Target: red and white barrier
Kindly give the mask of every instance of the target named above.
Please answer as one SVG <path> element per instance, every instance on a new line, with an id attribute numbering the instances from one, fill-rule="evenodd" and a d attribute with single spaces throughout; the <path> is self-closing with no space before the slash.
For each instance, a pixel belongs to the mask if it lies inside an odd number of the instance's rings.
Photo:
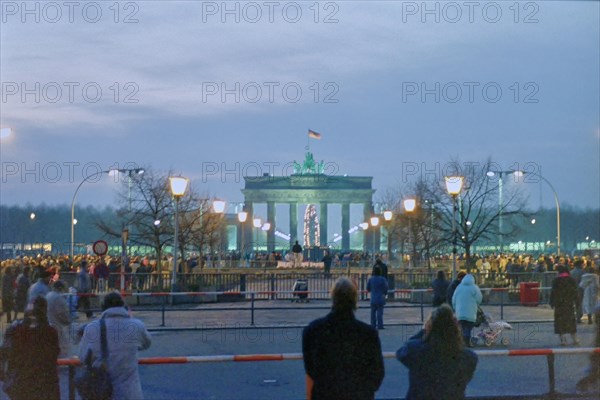
<path id="1" fill-rule="evenodd" d="M 279 354 L 258 354 L 224 355 L 190 356 L 164 357 L 151 357 L 141 358 L 137 361 L 141 365 L 174 364 L 199 363 L 228 362 L 253 362 L 276 361 L 303 360 L 302 353 L 281 353 Z M 600 353 L 600 348 L 583 348 L 574 347 L 570 348 L 528 349 L 521 349 L 479 350 L 475 350 L 476 354 L 481 357 L 496 356 L 545 356 L 549 355 L 582 354 Z M 61 366 L 75 366 L 80 365 L 79 359 L 74 358 L 70 359 L 61 359 L 56 363 Z M 382 352 L 383 358 L 396 358 L 396 352 Z"/>

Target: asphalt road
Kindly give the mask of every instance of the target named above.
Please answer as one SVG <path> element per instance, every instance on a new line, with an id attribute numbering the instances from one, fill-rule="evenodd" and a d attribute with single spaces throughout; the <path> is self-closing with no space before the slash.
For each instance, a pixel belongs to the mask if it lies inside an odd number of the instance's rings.
<path id="1" fill-rule="evenodd" d="M 302 361 L 278 361 L 274 362 L 194 364 L 164 366 L 141 366 L 141 373 L 146 399 L 302 399 L 304 394 L 304 374 Z M 284 329 L 251 329 L 170 333 L 164 332 L 154 333 L 155 344 L 144 356 L 173 355 L 197 355 L 275 353 L 297 353 L 301 351 L 301 328 L 288 328 Z M 468 387 L 468 395 L 475 396 L 540 394 L 548 392 L 548 372 L 546 356 L 532 357 L 481 357 L 473 380 Z M 556 341 L 551 323 L 536 324 L 519 324 L 506 335 L 514 341 L 508 348 L 531 348 L 548 347 Z M 587 363 L 587 356 L 556 356 L 557 391 L 572 393 L 576 381 L 580 378 Z M 408 371 L 395 359 L 386 359 L 386 377 L 376 397 L 380 399 L 402 398 L 408 387 Z M 380 333 L 383 351 L 396 351 L 407 337 L 411 335 L 418 326 L 390 327 Z M 581 327 L 582 345 L 590 344 L 592 339 L 592 328 Z"/>
<path id="2" fill-rule="evenodd" d="M 246 303 L 221 303 L 182 307 L 166 314 L 165 327 L 160 327 L 162 320 L 160 312 L 134 309 L 132 314 L 145 322 L 152 332 L 153 343 L 150 349 L 140 353 L 141 357 L 284 353 L 301 353 L 301 328 L 313 319 L 326 313 L 330 303 L 326 301 L 298 304 L 282 301 L 265 301 L 256 304 L 255 317 L 256 326 L 250 326 L 250 309 L 237 310 L 238 307 L 249 307 Z M 305 398 L 304 369 L 301 361 L 272 361 L 268 362 L 230 362 L 139 366 L 145 399 L 190 399 L 297 400 Z M 468 387 L 467 396 L 524 395 L 539 395 L 548 392 L 548 366 L 546 356 L 516 357 L 482 357 L 479 361 L 475 376 Z M 497 343 L 491 347 L 480 346 L 476 349 L 558 348 L 558 338 L 553 332 L 552 311 L 548 306 L 533 307 L 511 306 L 504 309 L 504 320 L 511 322 L 514 328 L 501 334 L 512 342 L 507 346 Z M 380 332 L 383 352 L 395 352 L 421 325 L 421 310 L 417 308 L 391 308 L 397 304 L 390 303 L 385 312 L 386 329 Z M 589 359 L 584 355 L 557 355 L 555 362 L 557 391 L 565 393 L 575 393 L 575 383 L 583 374 Z M 376 399 L 403 399 L 408 386 L 408 372 L 396 359 L 385 359 L 386 375 Z M 582 348 L 592 346 L 594 325 L 578 325 Z M 498 307 L 484 306 L 484 310 L 499 319 L 500 311 Z M 368 321 L 368 309 L 358 309 L 357 318 Z M 67 399 L 67 382 L 64 378 L 61 383 L 62 398 Z M 430 307 L 422 312 L 426 316 L 430 313 Z M 180 330 L 195 327 L 202 330 Z M 225 311 L 218 308 L 230 308 Z"/>

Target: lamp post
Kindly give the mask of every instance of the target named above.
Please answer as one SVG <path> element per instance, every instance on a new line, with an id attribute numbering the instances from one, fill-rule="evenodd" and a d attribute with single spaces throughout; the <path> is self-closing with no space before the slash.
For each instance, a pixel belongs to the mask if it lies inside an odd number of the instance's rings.
<path id="1" fill-rule="evenodd" d="M 509 170 L 496 172 L 491 171 L 487 172 L 487 176 L 492 177 L 497 173 L 499 174 L 499 232 L 501 243 L 501 252 L 502 250 L 502 183 L 502 179 L 503 175 L 509 174 L 513 174 L 517 178 L 524 176 L 522 175 L 530 174 L 539 178 L 547 184 L 550 188 L 553 193 L 557 212 L 557 218 L 556 216 L 557 225 L 557 254 L 560 255 L 560 204 L 558 196 L 556 191 L 552 184 L 544 177 L 542 175 L 532 171 Z"/>
<path id="2" fill-rule="evenodd" d="M 262 223 L 261 218 L 257 217 L 253 218 L 253 225 L 255 229 L 256 234 L 255 235 L 255 255 L 254 257 L 256 262 L 258 255 L 259 248 L 258 246 L 259 234 L 259 229 L 262 225 Z"/>
<path id="3" fill-rule="evenodd" d="M 141 175 L 146 171 L 141 168 L 133 168 L 131 169 L 117 169 L 110 172 L 113 173 L 125 173 L 128 177 L 128 214 L 127 225 L 122 232 L 122 255 L 121 260 L 120 283 L 121 292 L 124 292 L 125 288 L 125 270 L 129 263 L 129 256 L 130 252 L 128 239 L 129 239 L 131 215 L 132 211 L 132 200 L 131 196 L 132 182 L 132 176 L 135 174 Z"/>
<path id="4" fill-rule="evenodd" d="M 248 213 L 244 211 L 240 211 L 242 212 L 238 212 L 238 220 L 240 224 L 241 234 L 240 256 L 241 260 L 243 266 L 245 262 L 244 245 L 244 234 L 245 226 L 244 226 L 247 219 Z"/>
<path id="5" fill-rule="evenodd" d="M 175 200 L 175 213 L 174 230 L 173 253 L 173 265 L 171 287 L 172 292 L 174 292 L 176 287 L 177 271 L 177 265 L 178 237 L 178 227 L 179 223 L 178 216 L 178 206 L 180 199 L 184 194 L 187 188 L 188 184 L 188 179 L 180 176 L 176 177 L 170 177 L 169 179 L 171 192 Z"/>
<path id="6" fill-rule="evenodd" d="M 391 242 L 392 244 L 391 238 L 390 229 L 391 222 L 393 215 L 392 211 L 387 210 L 383 212 L 384 220 L 384 226 L 386 227 L 387 241 L 387 262 L 391 264 Z"/>
<path id="7" fill-rule="evenodd" d="M 30 225 L 29 230 L 28 228 L 29 234 L 30 245 L 29 248 L 33 255 L 35 236 L 34 229 L 34 223 L 36 216 L 35 212 L 31 212 L 29 216 L 30 221 L 31 221 L 29 225 Z M 23 246 L 22 250 L 24 251 L 24 246 L 25 238 L 23 238 L 23 242 L 22 246 Z"/>
<path id="8" fill-rule="evenodd" d="M 212 207 L 214 212 L 218 214 L 220 214 L 224 213 L 226 204 L 225 201 L 216 199 L 213 202 Z M 218 255 L 217 253 L 218 259 L 218 270 L 220 270 L 221 263 L 222 241 L 222 231 L 220 223 L 218 226 L 219 228 L 219 242 Z"/>
<path id="9" fill-rule="evenodd" d="M 110 170 L 104 170 L 102 171 L 96 171 L 96 172 L 86 176 L 79 184 L 76 189 L 74 193 L 72 198 L 71 209 L 71 217 L 70 224 L 71 232 L 70 255 L 70 261 L 72 267 L 74 263 L 74 243 L 75 239 L 74 238 L 75 230 L 74 228 L 77 221 L 75 218 L 75 204 L 77 193 L 84 183 L 93 178 L 104 173 L 110 173 Z"/>
<path id="10" fill-rule="evenodd" d="M 490 178 L 495 176 L 497 173 L 498 177 L 498 225 L 499 247 L 499 252 L 502 253 L 503 251 L 503 214 L 503 178 L 505 175 L 512 174 L 517 178 L 518 178 L 524 174 L 520 171 L 510 170 L 504 171 L 489 171 L 485 174 Z"/>
<path id="11" fill-rule="evenodd" d="M 553 193 L 554 197 L 557 214 L 556 216 L 557 230 L 557 255 L 560 256 L 561 234 L 560 229 L 560 204 L 558 196 L 556 191 L 552 184 L 545 178 L 540 174 L 534 172 L 526 171 L 515 171 L 522 175 L 525 174 L 531 174 L 538 177 L 542 180 L 549 186 Z"/>
<path id="12" fill-rule="evenodd" d="M 375 259 L 375 236 L 377 227 L 379 224 L 379 217 L 375 216 L 374 216 L 370 218 L 370 224 L 373 228 L 373 232 L 371 233 L 372 247 L 372 262 L 374 265 Z"/>
<path id="13" fill-rule="evenodd" d="M 416 200 L 413 198 L 408 198 L 403 201 L 404 208 L 407 213 L 408 223 L 408 230 L 409 246 L 411 246 L 409 265 L 409 269 L 415 266 L 413 261 L 414 255 L 414 247 L 415 247 L 413 243 L 414 239 L 412 236 L 411 214 L 413 213 L 416 207 Z"/>
<path id="14" fill-rule="evenodd" d="M 452 232 L 453 232 L 453 262 L 452 279 L 455 280 L 456 278 L 456 272 L 457 267 L 456 263 L 457 247 L 457 233 L 456 224 L 457 202 L 457 197 L 460 193 L 463 185 L 464 177 L 460 176 L 450 176 L 445 178 L 445 182 L 447 191 L 452 197 L 453 203 Z"/>
<path id="15" fill-rule="evenodd" d="M 128 177 L 128 215 L 129 213 L 128 223 L 126 228 L 128 232 L 130 229 L 130 224 L 132 208 L 132 200 L 131 196 L 132 180 L 132 175 L 135 174 L 141 175 L 146 171 L 141 168 L 135 168 L 133 169 L 117 169 L 116 171 L 120 173 L 125 173 Z M 127 247 L 127 255 L 129 254 L 129 250 Z"/>

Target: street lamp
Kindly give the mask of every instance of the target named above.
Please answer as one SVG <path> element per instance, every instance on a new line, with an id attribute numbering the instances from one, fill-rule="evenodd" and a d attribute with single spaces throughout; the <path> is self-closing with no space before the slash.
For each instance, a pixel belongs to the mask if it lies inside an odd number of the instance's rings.
<path id="1" fill-rule="evenodd" d="M 120 283 L 121 292 L 124 292 L 125 288 L 125 270 L 129 265 L 129 256 L 130 252 L 128 242 L 132 209 L 131 189 L 132 187 L 132 175 L 135 174 L 141 175 L 146 171 L 141 168 L 133 168 L 131 169 L 116 169 L 109 172 L 115 175 L 119 173 L 125 173 L 128 177 L 128 212 L 127 225 L 122 232 L 122 253 L 121 260 Z"/>
<path id="2" fill-rule="evenodd" d="M 557 242 L 557 255 L 560 256 L 561 235 L 560 232 L 560 202 L 556 191 L 553 185 L 544 177 L 540 174 L 532 171 L 520 171 L 504 171 L 504 173 L 513 173 L 517 177 L 521 177 L 526 174 L 530 174 L 539 178 L 547 184 L 553 193 L 554 197 L 557 214 L 556 218 L 557 228 L 557 236 L 556 234 Z"/>
<path id="3" fill-rule="evenodd" d="M 218 214 L 222 214 L 225 210 L 226 202 L 222 200 L 214 199 L 212 205 L 213 211 Z M 222 233 L 221 226 L 219 223 L 219 237 L 218 260 L 218 269 L 220 269 L 221 263 L 222 240 Z"/>
<path id="4" fill-rule="evenodd" d="M 0 128 L 0 139 L 5 139 L 9 138 L 12 134 L 12 129 L 9 127 L 4 127 Z"/>
<path id="5" fill-rule="evenodd" d="M 247 219 L 248 213 L 244 211 L 240 211 L 242 212 L 238 212 L 238 221 L 240 222 L 241 236 L 240 255 L 242 263 L 242 267 L 243 266 L 245 261 L 244 248 L 244 223 L 245 223 Z"/>
<path id="6" fill-rule="evenodd" d="M 255 261 L 257 257 L 259 249 L 258 245 L 259 235 L 259 229 L 262 225 L 262 223 L 261 218 L 255 217 L 253 220 L 253 225 L 255 229 L 256 234 L 255 235 Z"/>
<path id="7" fill-rule="evenodd" d="M 408 198 L 403 201 L 404 208 L 407 213 L 408 223 L 408 232 L 409 244 L 412 250 L 414 250 L 414 238 L 412 238 L 411 213 L 415 211 L 416 205 L 416 199 L 412 198 Z M 409 268 L 414 267 L 414 252 L 415 251 L 411 251 L 409 263 Z"/>
<path id="8" fill-rule="evenodd" d="M 499 252 L 502 253 L 503 251 L 503 232 L 502 234 L 503 226 L 503 220 L 502 216 L 503 212 L 503 178 L 505 175 L 512 174 L 518 179 L 523 175 L 523 172 L 514 170 L 509 170 L 505 171 L 489 171 L 485 174 L 490 178 L 498 174 L 498 192 L 499 196 L 498 201 L 498 224 L 499 246 Z"/>
<path id="9" fill-rule="evenodd" d="M 88 175 L 80 182 L 75 191 L 73 195 L 71 207 L 71 220 L 70 218 L 71 233 L 70 259 L 71 267 L 74 263 L 74 245 L 75 237 L 74 239 L 75 230 L 74 228 L 77 223 L 77 221 L 74 216 L 75 212 L 75 204 L 77 193 L 84 183 L 93 178 L 104 173 L 110 173 L 109 169 L 102 171 L 97 171 L 93 173 Z"/>
<path id="10" fill-rule="evenodd" d="M 384 225 L 386 229 L 387 239 L 387 262 L 391 264 L 391 246 L 392 240 L 391 242 L 390 225 L 390 220 L 391 222 L 393 216 L 393 212 L 388 210 L 387 210 L 383 212 L 384 220 Z"/>
<path id="11" fill-rule="evenodd" d="M 445 178 L 446 189 L 448 194 L 452 196 L 453 204 L 452 230 L 453 232 L 453 262 L 452 279 L 455 280 L 456 278 L 456 273 L 457 265 L 456 267 L 457 244 L 456 214 L 457 212 L 457 197 L 460 193 L 463 185 L 464 177 L 460 176 L 450 176 Z"/>
<path id="12" fill-rule="evenodd" d="M 373 232 L 371 233 L 372 247 L 372 263 L 376 262 L 375 261 L 375 238 L 376 228 L 379 224 L 379 217 L 375 216 L 374 216 L 370 218 L 370 223 L 373 228 Z"/>
<path id="13" fill-rule="evenodd" d="M 171 192 L 175 200 L 175 212 L 174 231 L 173 254 L 173 265 L 171 287 L 173 292 L 175 291 L 176 283 L 177 266 L 178 236 L 178 227 L 179 223 L 178 216 L 178 206 L 180 198 L 184 195 L 188 185 L 188 179 L 180 176 L 176 177 L 170 177 L 169 179 Z"/>

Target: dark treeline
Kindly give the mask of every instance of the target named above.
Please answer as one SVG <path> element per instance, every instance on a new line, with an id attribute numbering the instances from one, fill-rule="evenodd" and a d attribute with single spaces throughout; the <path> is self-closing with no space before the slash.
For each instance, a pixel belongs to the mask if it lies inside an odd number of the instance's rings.
<path id="1" fill-rule="evenodd" d="M 26 204 L 22 206 L 0 206 L 0 243 L 20 244 L 41 243 L 52 243 L 53 252 L 64 253 L 69 253 L 71 238 L 71 211 L 70 206 L 64 205 L 55 206 Z M 89 207 L 76 207 L 75 243 L 89 244 L 99 239 L 108 239 L 96 226 L 98 220 L 111 220 L 117 218 L 115 210 L 111 207 L 99 208 Z M 31 213 L 35 214 L 33 219 Z"/>
<path id="2" fill-rule="evenodd" d="M 22 244 L 37 243 L 51 243 L 54 252 L 68 253 L 70 244 L 70 207 L 66 205 L 59 206 L 37 205 L 26 204 L 21 206 L 0 206 L 0 243 Z M 563 251 L 568 252 L 575 250 L 578 243 L 600 241 L 600 209 L 585 209 L 564 205 L 561 209 L 561 239 Z M 120 225 L 115 208 L 108 207 L 100 208 L 89 207 L 78 207 L 76 211 L 75 242 L 79 244 L 90 244 L 96 240 L 103 239 L 115 244 L 121 243 L 117 239 L 106 236 L 97 226 L 98 221 L 112 221 L 114 225 Z M 531 218 L 535 218 L 535 224 L 531 224 L 528 220 L 524 221 L 519 233 L 512 237 L 506 237 L 505 242 L 515 242 L 521 240 L 525 242 L 539 242 L 554 241 L 556 236 L 556 209 L 543 209 L 528 212 Z M 31 218 L 31 213 L 35 213 L 35 218 Z"/>
<path id="3" fill-rule="evenodd" d="M 567 205 L 562 205 L 560 211 L 561 235 L 562 245 L 565 251 L 569 251 L 575 250 L 577 244 L 586 242 L 586 237 L 588 242 L 593 240 L 597 243 L 600 239 L 600 209 L 592 209 L 588 208 L 584 209 Z M 528 223 L 518 237 L 512 238 L 513 242 L 520 240 L 529 242 L 555 240 L 557 223 L 556 220 L 556 208 L 544 209 L 530 213 L 531 218 L 535 219 L 535 224 Z"/>

